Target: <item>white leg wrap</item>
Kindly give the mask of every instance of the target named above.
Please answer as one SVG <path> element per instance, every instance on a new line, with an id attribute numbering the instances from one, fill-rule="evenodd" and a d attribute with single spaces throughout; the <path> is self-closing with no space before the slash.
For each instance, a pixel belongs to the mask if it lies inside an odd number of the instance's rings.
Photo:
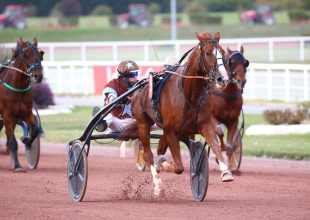
<path id="1" fill-rule="evenodd" d="M 223 171 L 228 169 L 228 166 L 224 163 L 220 161 L 219 160 L 220 170 L 221 171 Z"/>
<path id="2" fill-rule="evenodd" d="M 150 167 L 153 178 L 153 182 L 155 186 L 154 187 L 154 195 L 158 197 L 162 197 L 161 198 L 165 197 L 164 187 L 163 185 L 160 177 L 156 170 L 156 169 L 152 164 Z"/>

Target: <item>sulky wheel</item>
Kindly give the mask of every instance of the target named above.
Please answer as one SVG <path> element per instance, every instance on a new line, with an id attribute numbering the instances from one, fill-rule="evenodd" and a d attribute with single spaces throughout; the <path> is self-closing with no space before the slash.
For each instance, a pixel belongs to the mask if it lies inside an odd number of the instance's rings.
<path id="1" fill-rule="evenodd" d="M 242 158 L 242 137 L 240 133 L 239 135 L 239 128 L 236 132 L 234 140 L 235 140 L 234 151 L 232 155 L 232 171 L 238 171 L 240 169 Z M 237 136 L 237 140 L 236 138 Z"/>
<path id="2" fill-rule="evenodd" d="M 39 162 L 40 154 L 40 135 L 38 135 L 34 140 L 32 144 L 30 149 L 27 149 L 27 147 L 25 152 L 26 156 L 26 159 L 28 163 L 28 167 L 31 169 L 36 169 Z"/>
<path id="3" fill-rule="evenodd" d="M 77 141 L 71 147 L 69 151 L 68 165 L 67 170 L 68 185 L 69 191 L 71 197 L 74 201 L 78 202 L 82 201 L 83 198 L 86 190 L 88 175 L 88 169 L 87 156 L 85 151 L 82 147 L 84 146 L 81 142 Z"/>
<path id="4" fill-rule="evenodd" d="M 134 150 L 134 157 L 136 164 L 137 170 L 140 172 L 144 171 L 146 166 L 143 156 L 143 151 L 142 146 L 140 142 L 140 141 L 135 140 L 133 144 Z"/>
<path id="5" fill-rule="evenodd" d="M 190 178 L 191 188 L 193 196 L 196 201 L 201 202 L 203 201 L 206 195 L 208 187 L 209 171 L 207 152 L 206 152 L 205 148 L 201 142 L 197 142 L 191 146 L 191 150 L 190 173 Z"/>

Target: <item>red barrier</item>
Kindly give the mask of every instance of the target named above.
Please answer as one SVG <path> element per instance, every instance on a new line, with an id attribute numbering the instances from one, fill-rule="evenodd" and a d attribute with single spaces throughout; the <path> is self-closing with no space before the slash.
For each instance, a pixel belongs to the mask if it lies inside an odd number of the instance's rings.
<path id="1" fill-rule="evenodd" d="M 93 67 L 94 87 L 94 91 L 95 95 L 99 95 L 101 94 L 104 87 L 107 83 L 109 81 L 114 77 L 116 76 L 112 74 L 116 72 L 116 67 L 118 66 L 112 65 L 107 65 L 105 66 L 95 66 Z M 138 77 L 140 79 L 149 77 L 148 76 L 148 72 L 152 70 L 153 71 L 157 72 L 163 69 L 163 67 L 159 65 L 147 65 L 141 66 L 140 64 L 141 71 Z"/>

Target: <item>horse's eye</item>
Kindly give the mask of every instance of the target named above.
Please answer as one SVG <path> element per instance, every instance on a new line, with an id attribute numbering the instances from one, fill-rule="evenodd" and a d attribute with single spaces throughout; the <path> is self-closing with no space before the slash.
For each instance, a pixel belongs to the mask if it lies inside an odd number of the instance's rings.
<path id="1" fill-rule="evenodd" d="M 208 52 L 206 52 L 207 57 L 208 56 L 212 55 L 212 53 Z"/>
<path id="2" fill-rule="evenodd" d="M 41 59 L 39 60 L 43 61 L 43 59 L 44 51 L 40 51 Z"/>

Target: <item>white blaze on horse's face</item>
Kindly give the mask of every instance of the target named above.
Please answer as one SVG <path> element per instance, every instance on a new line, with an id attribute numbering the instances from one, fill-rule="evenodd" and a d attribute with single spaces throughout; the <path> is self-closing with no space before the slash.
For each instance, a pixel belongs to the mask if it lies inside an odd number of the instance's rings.
<path id="1" fill-rule="evenodd" d="M 215 52 L 217 60 L 218 69 L 223 78 L 223 80 L 228 80 L 229 77 L 228 76 L 225 66 L 223 62 L 223 58 L 221 53 L 216 49 L 215 48 Z"/>

